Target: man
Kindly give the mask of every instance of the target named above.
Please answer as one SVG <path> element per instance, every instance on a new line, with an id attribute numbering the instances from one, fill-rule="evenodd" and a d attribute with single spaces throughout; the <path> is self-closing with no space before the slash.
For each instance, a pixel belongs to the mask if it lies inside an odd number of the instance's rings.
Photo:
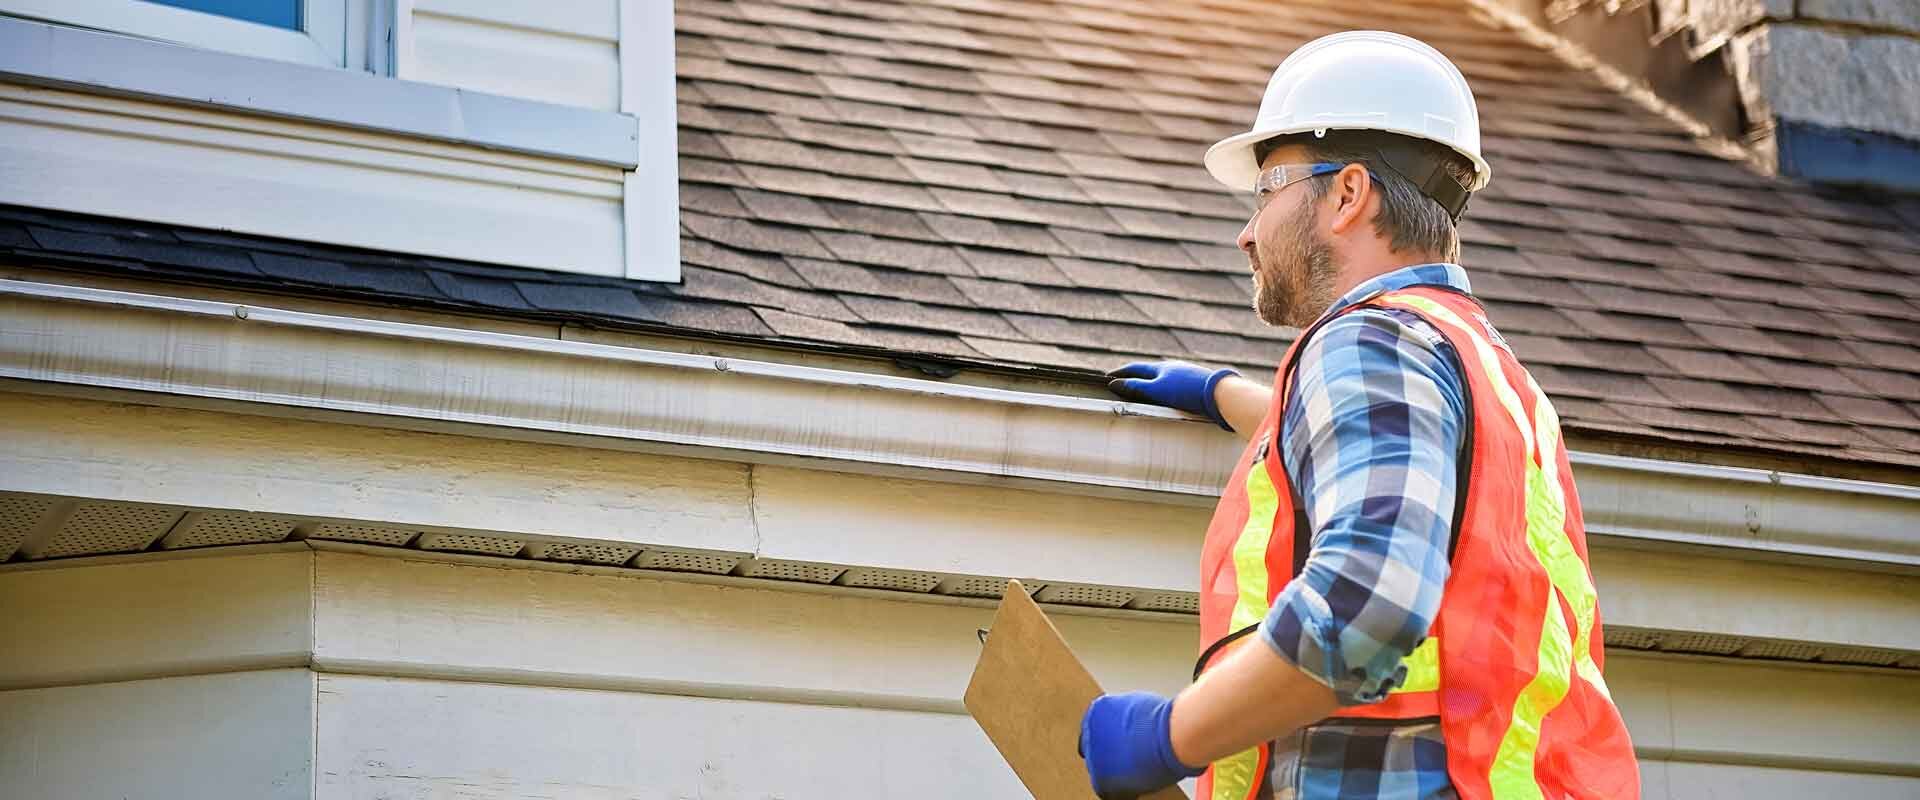
<path id="1" fill-rule="evenodd" d="M 1125 398 L 1197 412 L 1250 440 L 1209 527 L 1202 554 L 1202 654 L 1194 683 L 1174 699 L 1143 693 L 1102 696 L 1085 713 L 1080 744 L 1096 793 L 1106 798 L 1135 796 L 1198 774 L 1202 800 L 1261 798 L 1617 798 L 1638 796 L 1638 775 L 1630 740 L 1601 675 L 1602 639 L 1577 497 L 1553 409 L 1470 296 L 1454 226 L 1470 192 L 1486 185 L 1491 172 L 1480 154 L 1477 108 L 1461 73 L 1438 52 L 1411 38 L 1379 32 L 1347 32 L 1305 44 L 1276 69 L 1252 131 L 1216 143 L 1205 159 L 1210 173 L 1231 187 L 1254 190 L 1256 209 L 1237 241 L 1249 257 L 1259 318 L 1304 330 L 1281 362 L 1274 391 L 1232 373 L 1173 362 L 1128 365 L 1114 373 L 1113 390 Z"/>

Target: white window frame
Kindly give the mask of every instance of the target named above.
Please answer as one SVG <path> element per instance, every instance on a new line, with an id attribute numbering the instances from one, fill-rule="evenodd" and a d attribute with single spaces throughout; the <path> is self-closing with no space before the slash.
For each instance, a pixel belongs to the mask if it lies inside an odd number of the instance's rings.
<path id="1" fill-rule="evenodd" d="M 624 170 L 623 224 L 626 278 L 673 283 L 681 280 L 673 5 L 667 0 L 619 0 L 621 103 L 617 113 L 428 84 L 406 79 L 413 0 L 309 0 L 311 5 L 340 5 L 339 46 L 344 63 L 285 57 L 244 49 L 267 39 L 297 39 L 305 43 L 288 49 L 295 54 L 321 46 L 311 35 L 133 0 L 0 0 L 0 82 L 109 94 L 292 119 L 618 167 Z M 111 13 L 139 6 L 184 26 L 185 34 L 143 28 Z M 241 30 L 248 42 L 223 41 L 217 32 Z M 247 39 L 263 30 L 270 36 Z"/>
<path id="2" fill-rule="evenodd" d="M 366 69 L 366 36 L 350 36 L 350 21 L 365 29 L 369 0 L 306 0 L 302 4 L 302 31 L 293 31 L 263 24 L 141 0 L 0 0 L 0 14 L 104 31 L 247 56 L 319 66 Z"/>
<path id="3" fill-rule="evenodd" d="M 624 206 L 626 275 L 630 279 L 677 283 L 681 281 L 679 222 L 678 134 L 676 97 L 675 24 L 673 4 L 667 0 L 619 0 L 620 26 L 621 111 L 637 120 L 635 169 L 626 174 Z"/>

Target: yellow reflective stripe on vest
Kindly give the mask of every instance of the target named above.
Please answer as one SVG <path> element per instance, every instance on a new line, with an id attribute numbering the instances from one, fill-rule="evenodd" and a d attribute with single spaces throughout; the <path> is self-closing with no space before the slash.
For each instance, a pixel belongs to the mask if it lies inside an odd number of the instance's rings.
<path id="1" fill-rule="evenodd" d="M 1561 533 L 1546 540 L 1544 563 L 1554 587 L 1567 599 L 1575 617 L 1574 646 L 1575 668 L 1583 678 L 1610 701 L 1610 692 L 1592 655 L 1592 634 L 1596 618 L 1597 594 L 1586 564 L 1582 561 L 1564 532 L 1566 505 L 1564 490 L 1558 479 L 1561 439 L 1557 413 L 1530 374 L 1527 378 L 1528 387 L 1536 398 L 1536 436 L 1543 464 L 1541 488 L 1545 495 L 1542 501 L 1556 511 L 1558 518 L 1553 528 Z M 1531 495 L 1535 487 L 1530 479 L 1528 506 L 1537 504 Z"/>
<path id="2" fill-rule="evenodd" d="M 1237 596 L 1227 630 L 1236 631 L 1263 621 L 1269 610 L 1268 593 L 1270 579 L 1265 562 L 1278 509 L 1278 493 L 1264 462 L 1264 458 L 1249 469 L 1245 483 L 1249 514 L 1230 554 L 1235 568 Z M 1258 749 L 1250 749 L 1213 762 L 1213 797 L 1207 800 L 1243 800 L 1251 795 L 1259 769 Z"/>
<path id="3" fill-rule="evenodd" d="M 1543 610 L 1537 672 L 1515 699 L 1511 722 L 1496 751 L 1489 777 L 1494 798 L 1541 798 L 1534 770 L 1543 718 L 1566 698 L 1575 669 L 1604 695 L 1608 693 L 1597 667 L 1591 664 L 1591 632 L 1596 601 L 1593 586 L 1564 529 L 1566 514 L 1565 495 L 1557 477 L 1560 445 L 1557 416 L 1536 383 L 1529 379 L 1527 387 L 1535 401 L 1535 419 L 1528 420 L 1518 392 L 1507 379 L 1494 348 L 1468 323 L 1441 304 L 1419 295 L 1393 294 L 1391 300 L 1409 305 L 1464 332 L 1499 402 L 1521 434 L 1526 451 L 1527 537 L 1529 548 L 1549 578 L 1551 588 Z M 1558 608 L 1559 596 L 1565 596 L 1580 628 L 1577 635 L 1569 630 Z"/>
<path id="4" fill-rule="evenodd" d="M 1388 694 L 1434 691 L 1438 689 L 1440 680 L 1439 655 L 1439 638 L 1429 636 L 1407 656 L 1401 662 L 1407 669 L 1406 678 L 1401 684 L 1390 690 Z"/>
<path id="5" fill-rule="evenodd" d="M 1238 594 L 1227 630 L 1234 631 L 1262 622 L 1269 609 L 1268 599 L 1269 581 L 1266 559 L 1278 508 L 1277 489 L 1264 465 L 1264 458 L 1249 469 L 1245 484 L 1248 507 L 1247 519 L 1232 548 L 1231 557 L 1235 568 Z"/>

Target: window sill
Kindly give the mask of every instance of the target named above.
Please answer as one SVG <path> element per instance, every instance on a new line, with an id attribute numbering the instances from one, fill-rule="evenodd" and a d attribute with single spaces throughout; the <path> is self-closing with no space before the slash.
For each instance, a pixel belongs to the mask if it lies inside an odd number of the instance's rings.
<path id="1" fill-rule="evenodd" d="M 95 31 L 0 17 L 0 80 L 137 97 L 412 136 L 486 148 L 630 168 L 638 167 L 638 121 L 633 115 L 577 108 L 375 76 L 367 73 L 272 61 Z"/>

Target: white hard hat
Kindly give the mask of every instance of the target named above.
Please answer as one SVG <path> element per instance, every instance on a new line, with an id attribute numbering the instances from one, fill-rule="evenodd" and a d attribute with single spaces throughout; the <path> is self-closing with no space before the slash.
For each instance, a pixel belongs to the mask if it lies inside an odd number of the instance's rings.
<path id="1" fill-rule="evenodd" d="M 1254 148 L 1272 137 L 1308 132 L 1324 135 L 1327 130 L 1368 130 L 1402 135 L 1442 144 L 1472 161 L 1475 175 L 1466 191 L 1480 190 L 1489 182 L 1492 171 L 1480 152 L 1480 135 L 1476 103 L 1463 75 L 1445 56 L 1421 41 L 1402 35 L 1379 31 L 1348 31 L 1319 38 L 1297 49 L 1273 72 L 1252 130 L 1222 140 L 1208 149 L 1203 162 L 1212 177 L 1235 190 L 1252 190 L 1260 171 Z"/>

